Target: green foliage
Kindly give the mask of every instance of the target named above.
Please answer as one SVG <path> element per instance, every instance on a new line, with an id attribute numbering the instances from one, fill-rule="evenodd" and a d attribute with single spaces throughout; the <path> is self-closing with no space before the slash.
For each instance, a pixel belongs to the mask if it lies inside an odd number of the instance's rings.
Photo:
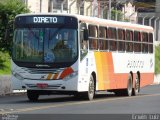
<path id="1" fill-rule="evenodd" d="M 116 20 L 116 13 L 117 15 L 117 19 L 118 21 L 122 21 L 123 19 L 123 15 L 122 11 L 118 10 L 112 10 L 111 13 L 111 18 L 112 20 Z"/>
<path id="2" fill-rule="evenodd" d="M 160 45 L 158 46 L 156 46 L 155 49 L 155 74 L 160 74 Z"/>
<path id="3" fill-rule="evenodd" d="M 8 51 L 10 50 L 13 36 L 13 21 L 16 15 L 21 13 L 25 13 L 29 12 L 29 10 L 26 6 L 22 1 L 23 0 L 0 0 L 0 27 L 1 25 L 0 30 L 0 51 Z M 4 39 L 5 37 L 5 33 L 7 29 L 9 30 L 11 34 L 10 35 L 6 37 L 7 39 L 7 41 Z"/>
<path id="4" fill-rule="evenodd" d="M 10 73 L 11 68 L 10 70 L 11 63 L 10 62 L 10 57 L 8 53 L 6 52 L 1 52 L 0 50 L 0 75 L 3 74 L 10 74 L 11 72 Z"/>
<path id="5" fill-rule="evenodd" d="M 122 11 L 118 10 L 116 10 L 112 9 L 111 12 L 111 18 L 112 20 L 116 20 L 116 13 L 117 15 L 117 21 L 122 21 L 123 19 L 123 15 Z M 107 9 L 105 12 L 104 10 L 103 17 L 103 18 L 107 19 L 108 13 Z"/>

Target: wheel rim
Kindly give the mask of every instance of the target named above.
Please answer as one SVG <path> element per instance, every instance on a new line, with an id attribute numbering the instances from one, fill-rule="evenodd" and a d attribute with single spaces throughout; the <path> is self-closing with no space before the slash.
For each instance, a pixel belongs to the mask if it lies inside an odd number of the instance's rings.
<path id="1" fill-rule="evenodd" d="M 135 92 L 138 93 L 140 85 L 139 84 L 139 79 L 138 75 L 136 75 L 135 84 Z"/>

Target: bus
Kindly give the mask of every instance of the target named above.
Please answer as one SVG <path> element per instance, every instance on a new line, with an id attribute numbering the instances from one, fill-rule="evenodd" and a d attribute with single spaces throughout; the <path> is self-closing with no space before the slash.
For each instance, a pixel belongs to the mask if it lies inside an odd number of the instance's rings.
<path id="1" fill-rule="evenodd" d="M 30 101 L 37 101 L 40 95 L 61 94 L 67 94 L 85 98 L 92 101 L 96 94 L 100 91 L 114 92 L 117 95 L 123 95 L 128 96 L 137 95 L 139 92 L 141 87 L 152 84 L 154 80 L 154 40 L 153 29 L 152 27 L 128 23 L 130 22 L 121 22 L 79 15 L 65 14 L 54 14 L 50 13 L 44 14 L 20 14 L 15 17 L 14 26 L 14 33 L 12 49 L 12 74 L 11 78 L 13 90 L 27 90 L 27 96 Z"/>

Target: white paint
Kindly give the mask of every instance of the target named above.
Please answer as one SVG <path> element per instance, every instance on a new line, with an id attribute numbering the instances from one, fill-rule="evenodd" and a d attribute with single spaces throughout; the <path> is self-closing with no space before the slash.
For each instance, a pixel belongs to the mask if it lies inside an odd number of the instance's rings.
<path id="1" fill-rule="evenodd" d="M 138 71 L 140 71 L 140 73 L 154 73 L 154 55 L 152 54 L 143 54 L 139 53 L 141 54 L 125 53 L 113 53 L 112 55 L 113 59 L 114 71 L 116 73 L 130 73 L 128 72 L 133 71 L 135 74 Z"/>

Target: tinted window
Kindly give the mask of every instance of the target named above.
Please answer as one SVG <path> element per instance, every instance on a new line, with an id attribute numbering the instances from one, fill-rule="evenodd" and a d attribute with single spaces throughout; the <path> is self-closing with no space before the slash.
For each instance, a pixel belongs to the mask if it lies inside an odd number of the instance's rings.
<path id="1" fill-rule="evenodd" d="M 134 42 L 135 40 L 134 45 L 134 52 L 141 52 L 141 33 L 136 31 L 134 33 Z"/>
<path id="2" fill-rule="evenodd" d="M 98 38 L 97 40 L 98 36 L 98 30 L 96 26 L 90 25 L 89 26 L 89 48 L 92 50 L 97 50 L 98 48 Z"/>
<path id="3" fill-rule="evenodd" d="M 108 28 L 107 34 L 109 39 L 108 38 L 109 42 L 109 50 L 114 51 L 118 50 L 117 49 L 117 42 L 116 38 L 117 40 L 117 35 L 116 28 Z"/>

